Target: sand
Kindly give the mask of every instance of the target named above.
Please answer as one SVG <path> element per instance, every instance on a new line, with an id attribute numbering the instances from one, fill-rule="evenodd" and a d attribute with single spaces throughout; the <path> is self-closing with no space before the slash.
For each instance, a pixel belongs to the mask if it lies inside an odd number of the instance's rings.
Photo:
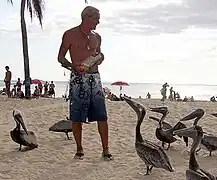
<path id="1" fill-rule="evenodd" d="M 171 149 L 167 152 L 170 158 L 172 164 L 175 169 L 174 174 L 161 169 L 153 169 L 151 176 L 144 176 L 145 170 L 145 165 L 139 158 L 136 153 L 134 146 L 135 135 L 136 115 L 134 111 L 124 102 L 106 102 L 109 116 L 110 138 L 110 149 L 115 159 L 114 161 L 106 162 L 101 159 L 101 145 L 100 140 L 95 123 L 84 125 L 84 129 L 83 144 L 85 152 L 85 156 L 84 160 L 74 160 L 75 146 L 74 140 L 67 140 L 65 134 L 59 133 L 49 132 L 48 128 L 59 120 L 64 119 L 68 114 L 68 103 L 60 99 L 19 100 L 15 99 L 7 100 L 7 98 L 0 98 L 0 179 L 21 180 L 70 180 L 74 179 L 79 180 L 132 180 L 141 179 L 154 180 L 158 179 L 165 180 L 185 180 L 185 172 L 188 167 L 188 161 L 189 157 L 188 152 L 189 148 L 186 148 L 184 142 L 180 139 L 171 145 Z M 205 131 L 216 134 L 217 126 L 217 119 L 209 114 L 216 112 L 216 103 L 206 102 L 168 102 L 164 103 L 169 107 L 170 113 L 168 116 L 167 121 L 173 124 L 180 118 L 198 108 L 203 108 L 207 113 L 200 122 Z M 39 148 L 30 151 L 22 152 L 18 151 L 19 146 L 11 140 L 9 132 L 14 128 L 15 124 L 12 118 L 12 109 L 17 109 L 22 112 L 28 130 L 34 131 L 37 137 Z M 217 177 L 217 152 L 213 152 L 213 157 L 208 157 L 208 152 L 202 150 L 197 157 L 201 167 L 216 175 Z M 141 129 L 144 138 L 151 140 L 156 143 L 160 143 L 155 137 L 155 130 L 157 123 L 146 118 L 153 113 L 148 111 Z M 139 100 L 146 106 L 153 106 L 162 105 L 161 100 Z M 190 126 L 190 121 L 186 124 Z"/>

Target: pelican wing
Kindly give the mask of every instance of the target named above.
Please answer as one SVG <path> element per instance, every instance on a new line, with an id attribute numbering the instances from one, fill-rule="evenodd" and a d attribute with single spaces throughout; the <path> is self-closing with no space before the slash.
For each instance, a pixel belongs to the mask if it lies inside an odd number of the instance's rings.
<path id="1" fill-rule="evenodd" d="M 58 132 L 62 132 L 67 130 L 68 131 L 72 131 L 72 122 L 68 120 L 62 120 L 58 122 L 54 124 L 54 125 L 49 128 L 50 131 Z"/>
<path id="2" fill-rule="evenodd" d="M 173 171 L 173 169 L 170 163 L 169 159 L 167 155 L 161 147 L 149 141 L 144 141 L 144 143 L 136 143 L 136 148 L 137 152 L 140 157 L 144 162 L 157 168 L 163 168 L 170 171 Z"/>
<path id="3" fill-rule="evenodd" d="M 188 170 L 186 170 L 186 176 L 187 180 L 213 180 L 207 177 L 203 174 L 196 171 L 194 171 L 190 169 Z"/>
<path id="4" fill-rule="evenodd" d="M 20 137 L 25 145 L 29 147 L 38 147 L 37 140 L 35 135 L 32 131 L 28 131 L 28 133 L 27 135 L 24 131 L 20 131 Z"/>
<path id="5" fill-rule="evenodd" d="M 179 121 L 175 126 L 168 130 L 169 131 L 172 133 L 173 132 L 176 130 L 187 128 L 186 125 Z"/>
<path id="6" fill-rule="evenodd" d="M 169 123 L 165 122 L 162 122 L 163 129 L 171 129 L 172 127 Z"/>
<path id="7" fill-rule="evenodd" d="M 202 138 L 203 144 L 207 145 L 206 144 L 208 145 L 206 146 L 210 146 L 217 147 L 217 137 L 213 135 L 204 135 L 203 140 Z"/>

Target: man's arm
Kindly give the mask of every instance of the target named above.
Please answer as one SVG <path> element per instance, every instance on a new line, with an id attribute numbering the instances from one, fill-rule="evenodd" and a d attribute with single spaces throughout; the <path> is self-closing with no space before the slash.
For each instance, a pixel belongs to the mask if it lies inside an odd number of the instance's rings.
<path id="1" fill-rule="evenodd" d="M 102 58 L 101 56 L 101 60 L 100 58 L 96 64 L 99 65 L 104 61 L 104 55 L 101 51 L 101 40 L 102 42 L 101 37 L 97 32 L 98 41 L 99 41 L 97 49 L 97 51 L 100 55 L 101 53 Z"/>
<path id="2" fill-rule="evenodd" d="M 62 41 L 59 51 L 58 58 L 58 62 L 62 64 L 62 66 L 68 69 L 70 69 L 72 67 L 72 63 L 69 62 L 65 57 L 66 54 L 69 49 L 71 44 L 69 43 L 67 32 L 66 32 L 63 34 Z"/>
<path id="3" fill-rule="evenodd" d="M 11 75 L 9 77 L 11 78 L 9 78 L 11 82 L 12 76 L 11 70 L 9 74 Z"/>
<path id="4" fill-rule="evenodd" d="M 4 81 L 6 81 L 7 76 L 7 72 L 5 72 L 5 76 Z"/>

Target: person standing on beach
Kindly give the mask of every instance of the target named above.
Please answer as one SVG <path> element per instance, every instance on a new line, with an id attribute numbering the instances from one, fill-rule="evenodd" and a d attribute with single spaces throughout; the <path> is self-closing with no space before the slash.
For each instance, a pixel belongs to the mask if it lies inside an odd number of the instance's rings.
<path id="1" fill-rule="evenodd" d="M 5 66 L 6 71 L 4 80 L 5 84 L 6 92 L 9 98 L 10 96 L 11 98 L 10 85 L 11 87 L 11 82 L 12 74 L 10 70 L 9 71 L 9 66 Z"/>
<path id="2" fill-rule="evenodd" d="M 104 59 L 104 55 L 101 51 L 101 36 L 97 33 L 93 31 L 99 23 L 100 15 L 99 10 L 91 6 L 87 6 L 82 10 L 81 17 L 82 21 L 80 25 L 68 30 L 63 34 L 62 41 L 59 51 L 58 58 L 59 64 L 60 62 L 64 68 L 71 69 L 70 92 L 69 90 L 70 104 L 70 119 L 72 122 L 72 129 L 74 137 L 77 147 L 77 151 L 74 158 L 83 159 L 84 154 L 82 144 L 82 124 L 87 123 L 86 119 L 88 118 L 88 122 L 92 122 L 97 121 L 98 126 L 98 130 L 101 137 L 103 151 L 102 152 L 102 157 L 106 160 L 113 160 L 113 156 L 109 153 L 108 138 L 108 132 L 107 113 L 105 103 L 105 99 L 102 87 L 100 76 L 98 69 L 98 65 L 102 63 Z M 81 63 L 87 58 L 95 54 L 100 54 L 101 58 L 91 67 L 87 69 L 82 68 L 82 73 L 81 70 Z M 71 63 L 64 57 L 69 49 L 71 59 Z"/>

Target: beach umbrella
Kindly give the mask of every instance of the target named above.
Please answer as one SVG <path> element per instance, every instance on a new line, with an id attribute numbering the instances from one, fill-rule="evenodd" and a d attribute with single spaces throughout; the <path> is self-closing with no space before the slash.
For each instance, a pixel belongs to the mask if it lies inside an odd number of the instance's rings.
<path id="1" fill-rule="evenodd" d="M 126 82 L 122 81 L 115 81 L 117 82 L 113 82 L 111 85 L 119 86 L 120 88 L 120 95 L 121 93 L 122 87 L 124 86 L 128 86 L 130 85 Z"/>
<path id="2" fill-rule="evenodd" d="M 33 79 L 32 82 L 32 84 L 45 84 L 45 82 L 41 80 L 37 79 Z"/>

